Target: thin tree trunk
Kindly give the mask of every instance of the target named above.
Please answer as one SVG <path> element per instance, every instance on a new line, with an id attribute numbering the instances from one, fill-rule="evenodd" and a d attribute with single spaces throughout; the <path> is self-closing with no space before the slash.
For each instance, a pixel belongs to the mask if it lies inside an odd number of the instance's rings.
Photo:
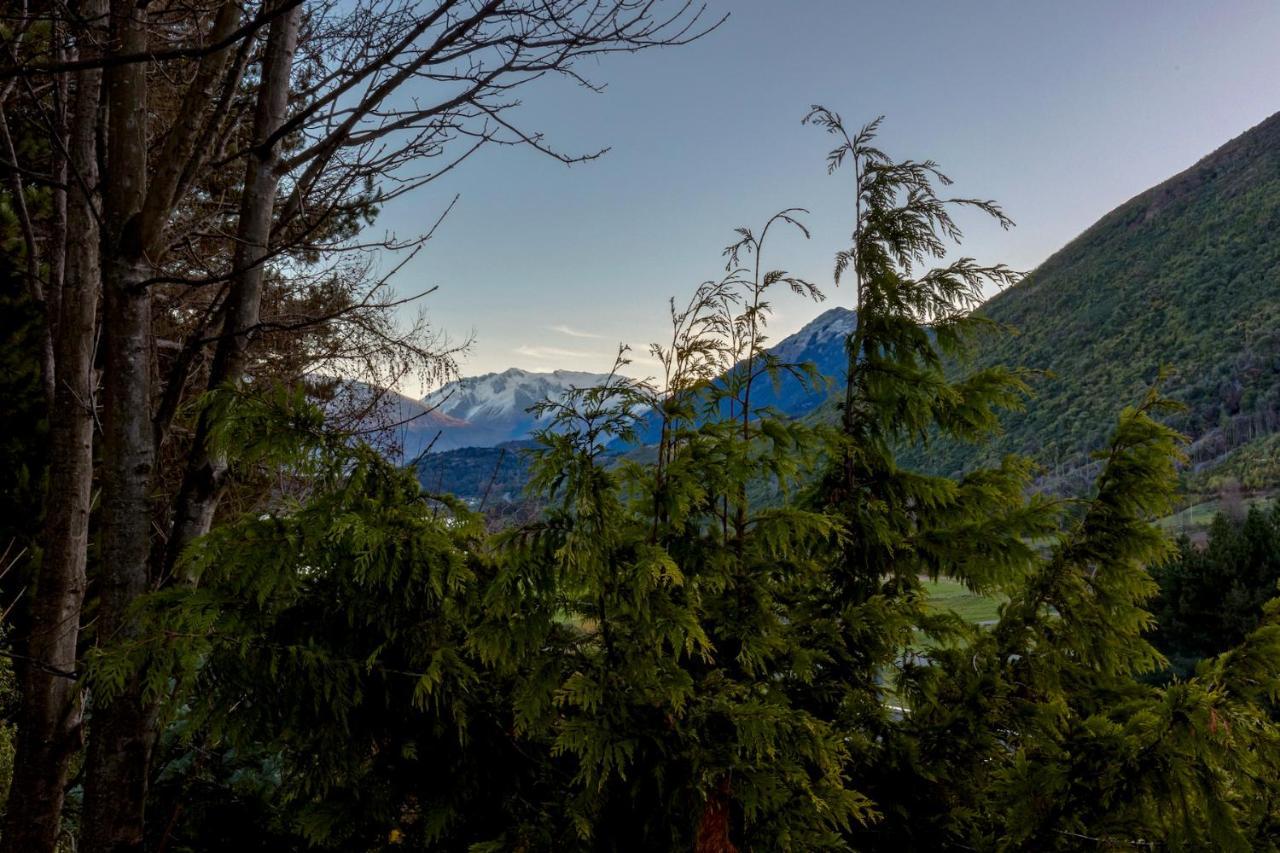
<path id="1" fill-rule="evenodd" d="M 97 308 L 101 284 L 97 219 L 92 192 L 98 181 L 96 131 L 102 72 L 88 69 L 77 74 L 68 143 L 69 169 L 73 176 L 67 192 L 65 268 L 56 337 L 54 402 L 49 421 L 50 460 L 43 537 L 43 553 L 33 599 L 27 651 L 30 660 L 23 670 L 22 695 L 12 783 L 3 833 L 3 850 L 44 853 L 55 849 L 71 759 L 80 746 L 81 699 L 79 686 L 71 675 L 77 664 L 76 648 L 84 593 L 93 465 L 93 356 Z M 106 11 L 106 0 L 90 0 L 79 10 L 86 20 L 96 23 Z M 90 32 L 82 39 L 81 58 L 91 57 L 101 36 Z"/>
<path id="2" fill-rule="evenodd" d="M 855 330 L 847 344 L 847 364 L 846 385 L 844 397 L 843 430 L 848 443 L 844 450 L 843 464 L 845 477 L 845 486 L 848 491 L 848 495 L 852 495 L 857 485 L 857 478 L 855 470 L 853 441 L 858 437 L 858 423 L 857 398 L 859 361 L 864 345 L 864 319 L 865 313 L 861 298 L 861 286 L 859 285 L 859 298 L 855 321 Z"/>
<path id="3" fill-rule="evenodd" d="M 46 292 L 49 322 L 49 334 L 56 347 L 58 323 L 60 322 L 62 293 L 65 280 L 67 244 L 67 203 L 68 161 L 70 140 L 68 107 L 69 81 L 67 74 L 59 74 L 55 80 L 53 120 L 56 139 L 52 149 L 52 176 L 57 184 L 52 193 L 53 220 L 49 242 L 49 280 Z M 55 56 L 58 60 L 66 60 L 66 49 L 63 45 L 65 28 L 61 21 L 55 20 L 52 25 L 53 39 L 56 45 Z"/>
<path id="4" fill-rule="evenodd" d="M 862 235 L 863 231 L 862 208 L 862 164 L 855 151 L 852 164 L 855 172 L 855 226 L 853 234 L 853 265 L 856 287 L 855 330 L 849 340 L 843 419 L 843 426 L 846 439 L 851 442 L 855 439 L 857 426 L 856 397 L 858 378 L 859 362 L 865 342 L 865 311 L 862 269 Z M 844 451 L 845 486 L 850 496 L 857 486 L 852 444 L 848 444 Z"/>
<path id="5" fill-rule="evenodd" d="M 254 119 L 254 147 L 248 156 L 233 264 L 234 275 L 208 385 L 211 390 L 240 380 L 246 370 L 248 349 L 259 321 L 265 258 L 268 254 L 278 184 L 279 144 L 269 141 L 286 120 L 291 74 L 301 18 L 301 7 L 294 7 L 273 22 L 268 37 L 261 86 Z M 212 424 L 207 411 L 201 415 L 178 499 L 166 563 L 171 570 L 184 549 L 196 538 L 209 530 L 225 483 L 227 462 L 210 444 Z"/>
<path id="6" fill-rule="evenodd" d="M 102 646 L 129 642 L 135 630 L 126 610 L 147 588 L 151 510 L 149 497 L 154 459 L 151 425 L 151 312 L 149 291 L 144 285 L 148 268 L 142 243 L 141 222 L 147 175 L 147 65 L 136 62 L 108 69 L 106 86 L 111 132 L 108 137 L 106 177 L 104 183 L 104 329 L 106 349 L 105 371 L 102 542 L 97 642 Z M 151 715 L 134 684 L 124 684 L 112 699 L 92 703 L 81 847 L 87 853 L 141 850 L 150 753 L 153 740 Z M 146 6 L 127 0 L 113 0 L 111 9 L 112 49 L 127 54 L 146 50 Z"/>

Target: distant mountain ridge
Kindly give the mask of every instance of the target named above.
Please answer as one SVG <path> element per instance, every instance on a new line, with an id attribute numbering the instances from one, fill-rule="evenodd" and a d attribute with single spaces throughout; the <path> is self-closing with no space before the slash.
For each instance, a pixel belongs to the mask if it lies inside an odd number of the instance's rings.
<path id="1" fill-rule="evenodd" d="M 435 411 L 464 424 L 456 429 L 443 429 L 429 456 L 418 462 L 419 475 L 427 489 L 450 491 L 472 501 L 500 502 L 518 494 L 528 467 L 522 454 L 530 448 L 526 439 L 537 424 L 530 414 L 520 418 L 521 404 L 531 405 L 549 394 L 561 394 L 566 388 L 591 386 L 607 378 L 603 375 L 558 371 L 552 374 L 535 374 L 515 369 L 463 380 L 459 384 L 446 386 L 423 400 L 427 407 L 441 402 Z M 855 314 L 850 309 L 837 307 L 824 312 L 795 333 L 781 340 L 769 351 L 784 363 L 812 363 L 829 382 L 809 386 L 790 375 L 781 375 L 776 384 L 767 376 L 758 377 L 752 389 L 753 409 L 771 408 L 793 417 L 804 416 L 828 398 L 829 384 L 844 374 L 845 338 L 853 330 Z M 639 445 L 653 442 L 656 425 L 640 423 Z M 621 454 L 632 447 L 619 441 L 611 449 Z"/>
<path id="2" fill-rule="evenodd" d="M 471 447 L 486 448 L 529 438 L 540 422 L 528 409 L 546 398 L 560 399 L 569 389 L 591 387 L 608 379 L 606 374 L 564 370 L 541 373 L 514 368 L 503 371 L 455 380 L 423 398 L 421 405 L 436 415 L 427 426 L 441 433 L 432 446 L 433 453 Z M 812 362 L 824 376 L 834 378 L 843 372 L 845 336 L 853 329 L 853 311 L 840 307 L 829 309 L 769 350 L 782 361 L 792 363 Z M 776 384 L 767 377 L 759 377 L 753 387 L 753 407 L 771 407 L 793 416 L 803 415 L 826 400 L 826 389 L 820 385 L 812 388 L 792 377 L 783 377 Z"/>
<path id="3" fill-rule="evenodd" d="M 808 382 L 781 370 L 776 379 L 766 374 L 757 376 L 751 387 L 750 407 L 755 413 L 769 408 L 788 417 L 802 417 L 823 405 L 830 397 L 832 386 L 844 376 L 846 361 L 846 340 L 855 327 L 856 311 L 843 307 L 834 307 L 823 312 L 800 329 L 766 350 L 782 364 L 812 364 L 821 378 L 816 382 Z M 638 431 L 638 444 L 656 444 L 662 429 L 655 417 L 642 419 Z M 627 446 L 622 442 L 615 442 L 612 448 L 620 450 Z M 731 371 L 745 370 L 745 363 L 738 363 Z"/>
<path id="4" fill-rule="evenodd" d="M 785 338 L 768 351 L 782 362 L 794 364 L 812 363 L 821 375 L 834 383 L 843 379 L 847 363 L 846 340 L 854 329 L 857 314 L 850 308 L 834 307 L 825 311 L 795 333 Z M 795 380 L 785 380 L 776 387 L 766 377 L 754 384 L 752 391 L 753 405 L 769 406 L 789 415 L 798 416 L 805 414 L 823 402 L 831 392 L 826 387 L 809 388 Z"/>
<path id="5" fill-rule="evenodd" d="M 314 375 L 310 380 L 312 397 L 325 413 L 331 426 L 365 440 L 397 462 L 407 463 L 429 446 L 431 441 L 443 430 L 460 428 L 466 423 L 433 410 L 419 401 L 396 392 L 361 381 Z"/>
<path id="6" fill-rule="evenodd" d="M 538 425 L 538 418 L 527 410 L 544 399 L 560 399 L 571 388 L 591 387 L 605 380 L 606 374 L 564 370 L 541 373 L 512 368 L 504 371 L 455 380 L 423 398 L 422 405 L 450 421 L 439 428 L 440 434 L 432 448 L 435 452 L 467 447 L 493 447 L 505 442 L 526 439 Z"/>

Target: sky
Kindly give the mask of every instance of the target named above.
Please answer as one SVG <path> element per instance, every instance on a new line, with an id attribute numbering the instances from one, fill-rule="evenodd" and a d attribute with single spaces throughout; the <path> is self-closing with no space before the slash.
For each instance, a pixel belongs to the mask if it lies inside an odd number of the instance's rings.
<path id="1" fill-rule="evenodd" d="M 528 149 L 494 148 L 479 153 L 446 176 L 387 206 L 374 228 L 404 235 L 420 231 L 460 197 L 425 249 L 397 274 L 393 283 L 402 296 L 438 286 L 420 305 L 430 322 L 456 342 L 473 341 L 460 363 L 464 376 L 518 368 L 608 371 L 619 343 L 630 344 L 638 355 L 667 332 L 667 299 L 687 297 L 698 283 L 723 274 L 722 250 L 738 226 L 758 227 L 780 208 L 803 207 L 812 237 L 787 236 L 768 245 L 763 265 L 805 277 L 823 288 L 827 301 L 819 305 L 788 296 L 776 299 L 770 337 L 778 341 L 833 305 L 849 305 L 852 293 L 832 286 L 832 256 L 847 243 L 851 222 L 851 176 L 825 173 L 829 136 L 800 122 L 811 104 L 827 105 L 854 126 L 884 114 L 879 143 L 893 158 L 935 159 L 955 181 L 955 193 L 998 200 L 1018 225 L 1010 231 L 966 217 L 963 254 L 1029 271 L 1108 211 L 1187 166 L 1280 109 L 1280 0 L 894 0 L 707 0 L 710 14 L 730 13 L 722 27 L 691 45 L 593 61 L 577 69 L 606 88 L 600 95 L 561 79 L 525 92 L 522 125 L 566 153 L 611 149 L 598 160 L 569 167 Z M 651 364 L 638 357 L 629 372 L 651 374 Z"/>

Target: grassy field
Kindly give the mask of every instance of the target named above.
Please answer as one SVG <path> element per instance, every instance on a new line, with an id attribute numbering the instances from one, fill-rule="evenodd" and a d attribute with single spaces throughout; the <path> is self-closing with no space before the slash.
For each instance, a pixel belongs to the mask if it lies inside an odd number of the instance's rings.
<path id="1" fill-rule="evenodd" d="M 999 600 L 974 594 L 957 581 L 941 577 L 938 581 L 924 581 L 924 586 L 929 595 L 930 605 L 937 609 L 950 609 L 970 622 L 981 623 L 995 621 Z M 1203 532 L 1222 508 L 1220 500 L 1211 500 L 1196 504 L 1174 515 L 1158 520 L 1157 525 L 1174 534 L 1187 533 L 1192 535 Z M 1258 497 L 1245 499 L 1246 506 L 1256 505 L 1265 510 L 1277 499 L 1273 497 Z"/>
<path id="2" fill-rule="evenodd" d="M 930 605 L 937 609 L 950 609 L 968 621 L 977 623 L 994 621 L 997 617 L 997 609 L 1000 602 L 995 599 L 975 594 L 960 583 L 951 579 L 941 578 L 936 581 L 924 581 L 924 586 L 929 594 Z"/>
<path id="3" fill-rule="evenodd" d="M 1216 514 L 1222 510 L 1221 500 L 1214 499 L 1193 505 L 1173 515 L 1159 520 L 1157 524 L 1165 530 L 1177 534 L 1185 532 L 1189 534 L 1208 528 Z M 1264 510 L 1269 509 L 1275 499 L 1270 497 L 1252 497 L 1242 500 L 1246 507 L 1256 506 Z"/>

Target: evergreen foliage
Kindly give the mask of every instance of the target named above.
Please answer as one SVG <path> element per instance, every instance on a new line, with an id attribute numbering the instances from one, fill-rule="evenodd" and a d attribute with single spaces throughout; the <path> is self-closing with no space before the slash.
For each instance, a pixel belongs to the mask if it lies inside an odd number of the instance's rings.
<path id="1" fill-rule="evenodd" d="M 20 693 L 12 653 L 21 661 L 24 650 L 20 640 L 28 623 L 26 599 L 39 567 L 40 548 L 37 540 L 40 527 L 48 457 L 46 445 L 47 419 L 41 364 L 44 324 L 40 309 L 27 288 L 20 267 L 28 259 L 15 212 L 16 197 L 12 190 L 0 191 L 0 342 L 0 470 L 4 485 L 0 490 L 0 749 L 0 810 L 7 797 L 14 766 L 15 739 Z M 28 192 L 24 201 L 33 207 L 48 206 L 48 192 Z M 35 141 L 20 133 L 17 143 L 30 147 Z"/>
<path id="2" fill-rule="evenodd" d="M 173 821 L 172 850 L 237 844 L 228 814 L 253 827 L 244 848 L 374 850 L 868 850 L 1276 849 L 1280 604 L 1275 602 L 1187 680 L 1153 684 L 1166 659 L 1153 643 L 1155 582 L 1147 568 L 1169 559 L 1174 546 L 1151 522 L 1171 506 L 1184 439 L 1160 420 L 1173 406 L 1157 389 L 1121 413 L 1096 461 L 1100 472 L 1089 495 L 1070 502 L 1027 496 L 1033 465 L 1015 456 L 954 478 L 923 473 L 900 462 L 897 448 L 926 441 L 985 441 L 1027 392 L 1024 373 L 985 365 L 962 377 L 948 369 L 992 323 L 971 313 L 984 283 L 1015 280 L 1004 266 L 945 260 L 961 205 L 1010 223 L 994 202 L 941 196 L 948 181 L 933 162 L 894 161 L 873 144 L 878 121 L 849 134 L 837 114 L 816 107 L 808 119 L 836 137 L 830 168 L 854 173 L 852 244 L 836 256 L 837 282 L 852 285 L 857 312 L 838 427 L 785 420 L 750 401 L 756 375 L 813 375 L 763 353 L 770 288 L 817 289 L 762 262 L 767 230 L 738 232 L 726 273 L 671 310 L 672 338 L 651 351 L 664 370 L 660 385 L 620 375 L 545 404 L 529 485 L 545 509 L 539 519 L 490 536 L 476 515 L 360 446 L 325 435 L 322 417 L 293 392 L 231 387 L 205 398 L 216 446 L 236 460 L 238 476 L 274 476 L 274 502 L 199 539 L 181 558 L 190 583 L 150 595 L 138 639 L 95 656 L 89 673 L 95 694 L 110 697 L 139 671 L 170 719 L 160 795 L 172 805 L 200 792 L 186 819 Z M 1003 601 L 995 626 L 979 627 L 927 606 L 925 580 L 942 577 Z M 661 436 L 652 461 L 608 458 L 608 445 L 652 426 Z M 753 498 L 761 479 L 783 496 L 766 506 Z M 769 223 L 798 225 L 798 211 L 783 211 Z"/>
<path id="3" fill-rule="evenodd" d="M 38 308 L 24 289 L 22 280 L 10 262 L 16 255 L 0 254 L 0 338 L 5 344 L 0 350 L 0 397 L 5 404 L 0 410 L 0 466 L 5 472 L 5 488 L 0 491 L 0 553 L 8 545 L 12 545 L 11 558 L 16 551 L 32 548 L 39 527 L 41 499 L 44 487 L 46 413 L 41 383 L 40 352 L 43 323 Z M 7 607 L 20 585 L 14 576 L 1 587 L 6 593 L 0 608 Z M 0 220 L 0 229 L 8 224 Z"/>
<path id="4" fill-rule="evenodd" d="M 1184 537 L 1179 540 L 1176 554 L 1153 571 L 1160 592 L 1152 607 L 1160 627 L 1153 640 L 1183 676 L 1193 669 L 1199 660 L 1220 654 L 1243 642 L 1263 618 L 1267 602 L 1276 596 L 1280 575 L 1280 503 L 1267 512 L 1253 506 L 1241 520 L 1220 513 L 1213 521 L 1203 549 Z"/>

